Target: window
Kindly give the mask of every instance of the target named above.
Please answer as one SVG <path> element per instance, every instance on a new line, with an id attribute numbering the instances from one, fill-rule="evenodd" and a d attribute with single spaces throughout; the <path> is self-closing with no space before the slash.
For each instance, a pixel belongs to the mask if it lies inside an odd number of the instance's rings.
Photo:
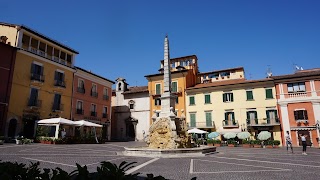
<path id="1" fill-rule="evenodd" d="M 196 97 L 193 96 L 189 97 L 189 105 L 195 105 L 195 98 Z"/>
<path id="2" fill-rule="evenodd" d="M 108 114 L 108 109 L 105 105 L 103 108 L 103 112 L 102 116 L 103 118 L 107 118 Z"/>
<path id="3" fill-rule="evenodd" d="M 288 92 L 290 93 L 295 92 L 305 92 L 306 90 L 305 84 L 304 82 L 300 82 L 298 83 L 293 83 L 287 84 L 288 88 Z"/>
<path id="4" fill-rule="evenodd" d="M 266 110 L 267 123 L 274 122 L 280 123 L 279 122 L 277 112 L 277 110 Z"/>
<path id="5" fill-rule="evenodd" d="M 37 81 L 44 82 L 43 69 L 45 69 L 41 66 L 37 64 L 33 63 L 31 65 L 31 80 L 35 80 Z"/>
<path id="6" fill-rule="evenodd" d="M 196 114 L 194 113 L 190 113 L 190 127 L 196 127 Z"/>
<path id="7" fill-rule="evenodd" d="M 175 62 L 172 62 L 171 67 L 174 68 L 175 68 Z"/>
<path id="8" fill-rule="evenodd" d="M 28 106 L 33 106 L 38 107 L 40 105 L 38 101 L 38 89 L 34 88 L 31 88 L 30 97 L 28 102 Z"/>
<path id="9" fill-rule="evenodd" d="M 155 101 L 155 106 L 160 106 L 161 104 L 161 99 L 159 98 L 154 99 Z"/>
<path id="10" fill-rule="evenodd" d="M 247 90 L 246 92 L 247 100 L 254 100 L 253 95 L 253 94 L 252 90 Z"/>
<path id="11" fill-rule="evenodd" d="M 177 92 L 177 82 L 172 82 L 171 87 L 171 91 L 173 92 Z"/>
<path id="12" fill-rule="evenodd" d="M 207 104 L 211 103 L 211 101 L 210 94 L 206 94 L 205 97 L 205 104 Z"/>
<path id="13" fill-rule="evenodd" d="M 295 120 L 308 120 L 308 117 L 307 110 L 297 110 L 293 112 L 295 113 L 294 114 Z"/>
<path id="14" fill-rule="evenodd" d="M 250 124 L 254 124 L 252 123 L 258 124 L 258 120 L 257 113 L 256 111 L 247 111 L 247 123 Z"/>
<path id="15" fill-rule="evenodd" d="M 96 84 L 92 84 L 91 92 L 91 96 L 94 97 L 98 97 L 97 89 L 97 85 Z"/>
<path id="16" fill-rule="evenodd" d="M 77 114 L 83 114 L 83 102 L 81 101 L 77 101 L 77 106 L 76 104 L 77 108 L 76 110 Z"/>
<path id="17" fill-rule="evenodd" d="M 176 102 L 177 105 L 179 102 L 179 97 L 177 95 L 176 99 L 175 103 Z"/>
<path id="18" fill-rule="evenodd" d="M 206 119 L 206 126 L 208 127 L 212 127 L 212 117 L 211 112 L 207 112 L 205 113 Z"/>
<path id="19" fill-rule="evenodd" d="M 134 104 L 136 103 L 132 100 L 130 100 L 129 103 L 129 107 L 130 109 L 134 109 Z"/>
<path id="20" fill-rule="evenodd" d="M 223 102 L 233 102 L 233 93 L 224 93 L 223 96 Z"/>
<path id="21" fill-rule="evenodd" d="M 61 95 L 59 94 L 55 94 L 54 99 L 53 108 L 51 108 L 55 111 L 58 110 L 62 110 L 61 97 Z"/>
<path id="22" fill-rule="evenodd" d="M 225 117 L 224 124 L 227 125 L 236 125 L 234 112 L 225 112 Z"/>
<path id="23" fill-rule="evenodd" d="M 91 116 L 97 117 L 96 116 L 96 105 L 95 104 L 91 104 Z"/>
<path id="24" fill-rule="evenodd" d="M 109 98 L 108 93 L 108 89 L 106 88 L 104 88 L 103 93 L 103 98 L 104 100 L 108 100 Z"/>
<path id="25" fill-rule="evenodd" d="M 221 72 L 220 75 L 222 77 L 226 76 L 230 76 L 230 72 Z"/>
<path id="26" fill-rule="evenodd" d="M 157 95 L 161 94 L 161 84 L 156 84 L 156 93 Z"/>
<path id="27" fill-rule="evenodd" d="M 273 94 L 272 89 L 265 89 L 266 93 L 266 99 L 272 99 L 273 98 Z"/>
<path id="28" fill-rule="evenodd" d="M 65 77 L 63 72 L 57 71 L 55 71 L 55 79 L 54 77 L 55 82 L 55 86 L 64 87 L 65 87 L 65 82 L 64 81 Z"/>
<path id="29" fill-rule="evenodd" d="M 84 80 L 80 79 L 78 79 L 78 86 L 77 90 L 79 93 L 83 93 L 84 95 L 85 91 Z"/>

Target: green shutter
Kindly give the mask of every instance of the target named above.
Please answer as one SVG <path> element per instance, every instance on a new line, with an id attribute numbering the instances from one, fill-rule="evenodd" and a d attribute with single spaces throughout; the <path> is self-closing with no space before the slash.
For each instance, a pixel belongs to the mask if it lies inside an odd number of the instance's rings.
<path id="1" fill-rule="evenodd" d="M 269 110 L 266 110 L 266 115 L 268 121 L 270 118 Z"/>
<path id="2" fill-rule="evenodd" d="M 172 82 L 171 88 L 172 90 L 172 92 L 177 92 L 177 82 Z"/>
<path id="3" fill-rule="evenodd" d="M 233 97 L 233 93 L 230 93 L 231 98 L 231 102 L 235 101 L 234 100 Z"/>
<path id="4" fill-rule="evenodd" d="M 224 120 L 226 126 L 227 124 L 228 126 L 228 112 L 225 112 L 225 122 Z"/>
<path id="5" fill-rule="evenodd" d="M 161 85 L 160 84 L 156 84 L 156 94 L 161 94 Z"/>
<path id="6" fill-rule="evenodd" d="M 223 96 L 223 102 L 226 102 L 226 93 L 224 93 Z"/>
<path id="7" fill-rule="evenodd" d="M 206 112 L 206 125 L 207 127 L 211 127 L 212 125 L 212 119 L 211 112 Z"/>
<path id="8" fill-rule="evenodd" d="M 254 111 L 255 119 L 257 120 L 258 119 L 257 112 L 258 111 Z"/>
<path id="9" fill-rule="evenodd" d="M 247 124 L 250 124 L 250 112 L 248 110 L 246 113 L 247 119 L 246 123 L 247 121 Z"/>
<path id="10" fill-rule="evenodd" d="M 192 97 L 189 97 L 189 102 L 190 100 L 189 104 L 191 105 L 194 105 L 195 104 L 195 100 L 193 95 Z"/>
<path id="11" fill-rule="evenodd" d="M 266 89 L 266 98 L 268 99 L 273 98 L 273 96 L 272 89 Z"/>
<path id="12" fill-rule="evenodd" d="M 190 114 L 190 126 L 192 127 L 196 127 L 196 119 L 195 114 Z"/>
<path id="13" fill-rule="evenodd" d="M 252 91 L 246 91 L 247 96 L 247 100 L 253 100 L 253 95 Z"/>
<path id="14" fill-rule="evenodd" d="M 205 103 L 211 103 L 210 100 L 210 95 L 205 95 Z"/>
<path id="15" fill-rule="evenodd" d="M 231 112 L 232 116 L 232 120 L 235 120 L 235 117 L 234 112 Z"/>

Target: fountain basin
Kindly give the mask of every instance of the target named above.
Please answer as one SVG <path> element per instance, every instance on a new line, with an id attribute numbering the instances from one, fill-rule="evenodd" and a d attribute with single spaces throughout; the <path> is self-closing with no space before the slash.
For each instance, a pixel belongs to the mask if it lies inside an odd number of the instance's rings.
<path id="1" fill-rule="evenodd" d="M 116 153 L 119 155 L 132 156 L 147 157 L 168 158 L 190 157 L 202 157 L 216 152 L 216 147 L 214 146 L 199 146 L 201 147 L 188 148 L 168 149 L 153 149 L 146 147 L 125 147 L 125 151 L 120 152 Z"/>

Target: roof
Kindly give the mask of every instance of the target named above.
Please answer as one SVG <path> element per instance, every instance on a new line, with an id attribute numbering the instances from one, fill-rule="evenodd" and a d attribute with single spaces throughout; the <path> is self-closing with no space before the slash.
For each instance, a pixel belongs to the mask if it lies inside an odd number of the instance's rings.
<path id="1" fill-rule="evenodd" d="M 239 79 L 233 79 L 229 80 L 219 81 L 208 83 L 206 83 L 198 84 L 192 87 L 187 88 L 187 90 L 190 90 L 204 88 L 220 86 L 224 86 L 236 84 L 240 84 L 255 83 L 259 82 L 274 81 L 270 78 L 266 79 L 253 80 Z"/>
<path id="2" fill-rule="evenodd" d="M 79 52 L 59 42 L 44 35 L 36 31 L 31 28 L 30 28 L 25 25 L 12 24 L 3 22 L 0 22 L 0 25 L 15 27 L 17 26 L 30 32 L 36 34 L 36 35 L 49 41 L 50 42 L 54 43 L 74 53 L 79 54 Z"/>
<path id="3" fill-rule="evenodd" d="M 75 67 L 75 68 L 90 74 L 94 76 L 98 77 L 104 80 L 111 82 L 113 84 L 115 84 L 115 82 L 101 76 L 93 73 L 91 72 L 76 66 Z"/>
<path id="4" fill-rule="evenodd" d="M 187 72 L 190 70 L 186 69 L 182 69 L 184 70 L 172 71 L 171 74 L 174 74 L 182 72 Z M 152 77 L 162 75 L 165 73 L 158 73 L 156 74 L 146 75 L 143 77 Z"/>
<path id="5" fill-rule="evenodd" d="M 136 93 L 149 92 L 148 87 L 149 86 L 136 86 L 132 87 L 128 87 L 128 88 L 129 89 L 122 93 L 125 94 L 131 94 Z"/>
<path id="6" fill-rule="evenodd" d="M 200 74 L 198 75 L 213 73 L 221 72 L 225 71 L 240 70 L 244 70 L 244 68 L 242 67 L 234 67 L 236 68 L 231 68 L 218 70 L 207 72 L 198 73 Z"/>
<path id="7" fill-rule="evenodd" d="M 170 58 L 170 62 L 172 60 L 184 59 L 189 58 L 196 58 L 197 60 L 197 56 L 195 55 L 190 55 L 186 56 L 178 57 L 174 58 Z M 161 60 L 162 63 L 164 60 Z"/>
<path id="8" fill-rule="evenodd" d="M 270 77 L 276 80 L 284 79 L 299 78 L 304 77 L 315 76 L 320 75 L 320 68 L 316 68 L 312 69 L 302 70 L 296 72 L 292 74 L 282 75 L 276 76 L 272 76 Z"/>

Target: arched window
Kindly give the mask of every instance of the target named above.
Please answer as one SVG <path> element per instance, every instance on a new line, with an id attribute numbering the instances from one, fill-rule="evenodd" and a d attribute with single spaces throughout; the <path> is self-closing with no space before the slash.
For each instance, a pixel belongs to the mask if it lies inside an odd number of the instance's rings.
<path id="1" fill-rule="evenodd" d="M 134 109 L 134 104 L 136 103 L 132 100 L 130 100 L 128 104 L 129 104 L 129 109 Z"/>

